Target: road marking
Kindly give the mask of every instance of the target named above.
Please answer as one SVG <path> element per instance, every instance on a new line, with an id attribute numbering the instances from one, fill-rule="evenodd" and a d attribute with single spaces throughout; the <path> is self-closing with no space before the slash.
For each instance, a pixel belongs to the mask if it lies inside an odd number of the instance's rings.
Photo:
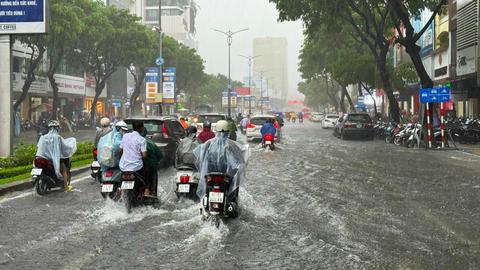
<path id="1" fill-rule="evenodd" d="M 16 199 L 23 198 L 29 195 L 31 195 L 35 193 L 35 191 L 29 191 L 13 197 L 9 198 L 2 199 L 0 200 L 0 204 L 11 201 Z M 71 181 L 71 184 L 77 183 L 78 182 L 83 181 L 89 178 L 91 178 L 92 177 L 88 175 L 81 178 L 74 180 Z"/>

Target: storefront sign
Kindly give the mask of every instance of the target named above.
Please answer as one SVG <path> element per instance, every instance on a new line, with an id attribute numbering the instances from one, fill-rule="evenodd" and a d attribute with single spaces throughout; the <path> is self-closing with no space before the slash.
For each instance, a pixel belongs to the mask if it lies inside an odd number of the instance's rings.
<path id="1" fill-rule="evenodd" d="M 85 95 L 85 83 L 84 78 L 76 77 L 60 74 L 55 74 L 54 77 L 56 82 L 59 89 L 59 93 L 62 93 L 78 95 Z"/>
<path id="2" fill-rule="evenodd" d="M 46 1 L 42 0 L 0 0 L 0 34 L 17 34 L 40 33 L 46 33 Z"/>
<path id="3" fill-rule="evenodd" d="M 233 91 L 231 92 L 230 93 L 230 106 L 233 108 L 237 107 L 237 93 Z M 226 91 L 225 90 L 222 94 L 222 106 L 224 107 L 228 107 L 228 92 Z"/>
<path id="4" fill-rule="evenodd" d="M 472 46 L 467 48 L 466 48 L 457 52 L 457 75 L 460 76 L 469 74 L 477 72 L 476 71 L 475 61 L 476 55 L 476 46 Z"/>

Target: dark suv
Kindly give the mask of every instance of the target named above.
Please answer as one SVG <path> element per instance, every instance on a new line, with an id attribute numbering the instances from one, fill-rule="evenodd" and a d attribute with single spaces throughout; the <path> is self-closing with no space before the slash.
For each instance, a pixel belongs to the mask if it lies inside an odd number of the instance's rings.
<path id="1" fill-rule="evenodd" d="M 334 135 L 344 140 L 352 137 L 356 137 L 365 138 L 370 140 L 374 140 L 374 134 L 373 121 L 367 113 L 349 113 L 340 118 L 338 122 L 334 128 Z"/>
<path id="2" fill-rule="evenodd" d="M 143 118 L 136 118 L 131 118 L 125 119 L 125 121 L 129 127 L 130 131 L 132 128 L 132 123 L 136 121 L 140 121 L 144 123 L 144 126 L 147 130 L 147 137 L 151 138 L 161 150 L 163 155 L 163 158 L 161 163 L 161 167 L 166 167 L 170 166 L 174 164 L 176 150 L 181 139 L 185 138 L 186 132 L 178 120 L 172 117 Z"/>

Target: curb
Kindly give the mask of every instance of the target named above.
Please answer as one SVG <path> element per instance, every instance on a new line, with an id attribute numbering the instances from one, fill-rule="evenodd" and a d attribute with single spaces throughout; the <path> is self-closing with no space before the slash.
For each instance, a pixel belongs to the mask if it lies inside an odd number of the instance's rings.
<path id="1" fill-rule="evenodd" d="M 10 183 L 3 185 L 0 186 L 0 196 L 2 196 L 12 192 L 19 191 L 27 190 L 32 188 L 32 183 L 31 179 L 24 179 L 26 180 L 15 181 L 17 182 Z M 71 177 L 81 174 L 90 170 L 90 165 L 86 165 L 81 167 L 71 170 Z"/>

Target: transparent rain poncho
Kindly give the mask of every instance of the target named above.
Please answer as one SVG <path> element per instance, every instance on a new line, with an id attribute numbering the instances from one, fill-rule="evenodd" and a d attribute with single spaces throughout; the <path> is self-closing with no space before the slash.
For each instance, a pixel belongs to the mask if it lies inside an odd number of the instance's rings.
<path id="1" fill-rule="evenodd" d="M 184 138 L 180 143 L 177 149 L 176 154 L 176 167 L 183 166 L 181 165 L 191 166 L 195 166 L 195 159 L 194 150 L 199 144 L 195 136 L 191 136 Z"/>
<path id="2" fill-rule="evenodd" d="M 75 138 L 68 138 L 64 139 L 59 135 L 57 130 L 51 129 L 47 134 L 41 136 L 37 144 L 37 149 L 36 156 L 44 158 L 52 161 L 57 177 L 62 178 L 60 171 L 60 159 L 72 158 L 77 149 L 77 143 Z"/>
<path id="3" fill-rule="evenodd" d="M 120 156 L 119 151 L 122 140 L 123 135 L 114 128 L 112 131 L 101 137 L 98 143 L 97 148 L 98 152 L 97 159 L 102 168 L 103 172 L 104 171 L 109 168 L 114 168 L 119 166 Z"/>
<path id="4" fill-rule="evenodd" d="M 200 179 L 197 190 L 197 196 L 202 199 L 205 195 L 206 189 L 206 175 L 213 172 L 217 172 L 224 173 L 232 177 L 228 193 L 229 194 L 237 189 L 240 185 L 241 180 L 244 179 L 246 168 L 248 163 L 249 151 L 248 145 L 243 145 L 228 139 L 228 134 L 222 133 L 218 133 L 216 138 L 210 140 L 205 143 L 198 146 L 194 151 L 196 159 L 196 165 L 200 175 Z"/>

